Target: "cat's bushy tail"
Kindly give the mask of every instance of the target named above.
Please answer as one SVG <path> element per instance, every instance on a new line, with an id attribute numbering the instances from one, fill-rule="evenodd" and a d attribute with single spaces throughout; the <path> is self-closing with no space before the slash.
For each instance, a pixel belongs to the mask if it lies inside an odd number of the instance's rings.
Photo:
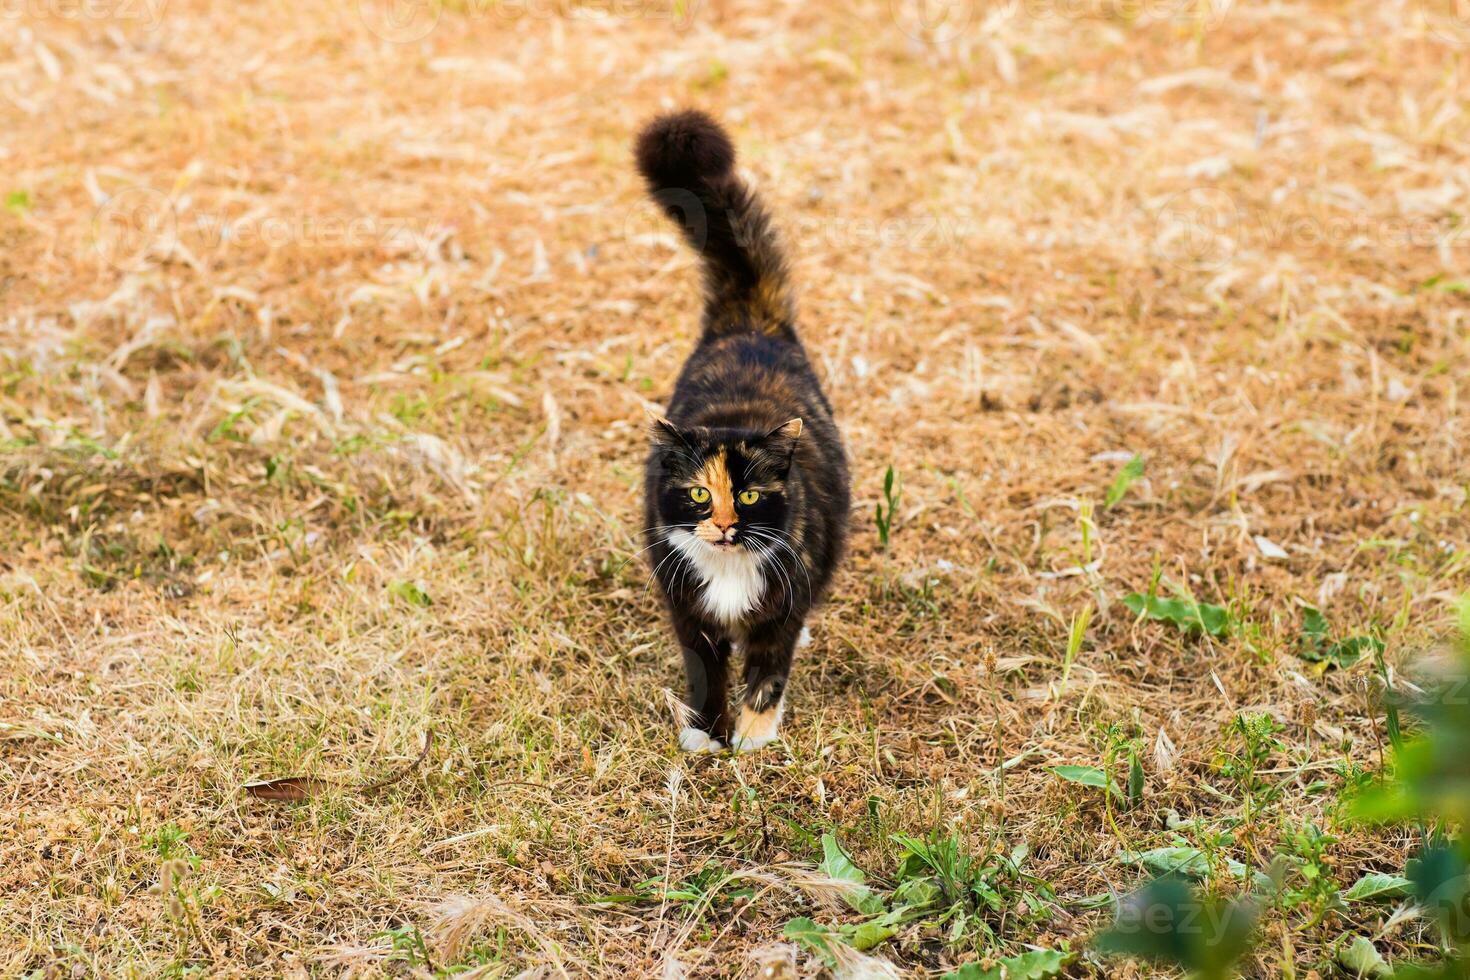
<path id="1" fill-rule="evenodd" d="M 794 337 L 794 310 L 784 258 L 770 221 L 758 198 L 734 172 L 735 150 L 728 134 L 711 116 L 698 110 L 684 110 L 657 117 L 643 128 L 636 145 L 637 165 L 658 205 L 679 225 L 686 240 L 702 256 L 706 296 L 704 324 L 706 335 L 754 332 Z"/>

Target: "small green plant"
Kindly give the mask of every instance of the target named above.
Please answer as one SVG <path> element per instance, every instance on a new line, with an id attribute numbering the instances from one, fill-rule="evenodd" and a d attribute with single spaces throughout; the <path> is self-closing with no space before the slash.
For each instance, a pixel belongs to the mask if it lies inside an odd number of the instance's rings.
<path id="1" fill-rule="evenodd" d="M 1224 848 L 1233 844 L 1233 834 L 1227 831 L 1206 834 L 1201 842 L 1204 846 L 1192 846 L 1179 837 L 1177 843 L 1140 852 L 1120 852 L 1119 863 L 1144 868 L 1158 875 L 1174 875 L 1196 880 L 1205 880 L 1226 877 L 1239 880 L 1249 880 L 1259 885 L 1267 883 L 1267 876 L 1221 854 Z"/>
<path id="2" fill-rule="evenodd" d="M 1145 776 L 1142 766 L 1139 740 L 1133 737 L 1121 726 L 1113 725 L 1106 732 L 1103 750 L 1103 763 L 1101 767 L 1082 765 L 1066 765 L 1051 767 L 1050 771 L 1065 781 L 1092 788 L 1105 790 L 1104 801 L 1109 825 L 1121 839 L 1113 814 L 1114 802 L 1125 810 L 1134 808 L 1142 802 L 1145 786 Z M 1126 773 L 1122 789 L 1114 775 L 1121 763 L 1126 762 Z"/>
<path id="3" fill-rule="evenodd" d="M 1046 903 L 1056 899 L 1049 883 L 1023 871 L 1028 849 L 1024 843 L 1007 852 L 996 849 L 977 854 L 967 850 L 957 832 L 935 833 L 921 839 L 899 833 L 891 839 L 902 848 L 894 901 L 917 910 L 926 910 L 925 920 L 936 926 L 948 926 L 947 939 L 953 945 L 967 939 L 972 943 L 995 944 L 999 939 L 992 925 L 1019 910 L 1022 918 L 1042 914 Z"/>
<path id="4" fill-rule="evenodd" d="M 1235 782 L 1246 796 L 1274 799 L 1277 794 L 1275 787 L 1260 777 L 1258 771 L 1265 766 L 1273 753 L 1284 749 L 1284 744 L 1276 737 L 1281 728 L 1268 713 L 1251 715 L 1240 714 L 1234 717 L 1227 728 L 1227 732 L 1239 737 L 1241 744 L 1237 750 L 1223 751 L 1217 756 L 1217 768 L 1220 773 Z"/>
<path id="5" fill-rule="evenodd" d="M 155 852 L 161 860 L 165 861 L 175 858 L 194 858 L 193 852 L 186 843 L 189 834 L 175 824 L 169 823 L 161 826 L 144 837 L 144 844 Z"/>
<path id="6" fill-rule="evenodd" d="M 1119 471 L 1106 492 L 1104 500 L 1104 508 L 1110 510 L 1120 502 L 1134 483 L 1143 476 L 1145 467 L 1144 460 L 1141 455 L 1135 454 Z"/>
<path id="7" fill-rule="evenodd" d="M 922 838 L 896 833 L 889 839 L 901 849 L 892 892 L 884 896 L 868 886 L 867 876 L 851 860 L 830 833 L 821 838 L 823 855 L 818 870 L 831 881 L 844 883 L 843 900 L 864 919 L 854 923 L 824 924 L 805 916 L 791 920 L 782 934 L 831 966 L 837 966 L 847 950 L 862 952 L 874 948 L 910 925 L 940 931 L 948 945 L 990 950 L 1001 939 L 996 933 L 1001 924 L 1038 918 L 1056 898 L 1049 884 L 1023 871 L 1028 851 L 1023 844 L 1007 852 L 996 848 L 977 854 L 968 850 L 958 832 L 934 832 Z M 967 979 L 991 974 L 966 972 L 958 975 Z M 1053 976 L 1044 973 L 1010 973 L 1014 976 Z M 1071 954 L 1061 954 L 1067 963 Z"/>
<path id="8" fill-rule="evenodd" d="M 843 894 L 844 900 L 858 913 L 873 914 L 883 911 L 884 905 L 883 900 L 866 887 L 866 875 L 853 863 L 832 834 L 823 834 L 821 840 L 823 858 L 817 867 L 822 873 L 837 881 L 847 882 L 850 886 Z"/>
<path id="9" fill-rule="evenodd" d="M 410 923 L 399 926 L 390 928 L 376 934 L 374 938 L 384 938 L 389 940 L 393 951 L 390 960 L 400 962 L 410 967 L 425 967 L 432 971 L 433 967 L 427 945 L 421 931 Z"/>
<path id="10" fill-rule="evenodd" d="M 739 884 L 744 879 L 738 874 L 732 874 L 722 867 L 718 861 L 708 860 L 692 874 L 679 880 L 666 880 L 663 874 L 644 879 L 635 884 L 630 892 L 606 894 L 597 900 L 605 904 L 686 904 L 701 908 L 749 899 L 755 895 L 755 888 L 747 884 Z"/>
<path id="11" fill-rule="evenodd" d="M 248 422 L 252 420 L 254 411 L 261 401 L 258 397 L 251 397 L 245 401 L 241 407 L 229 413 L 211 429 L 205 440 L 211 443 L 223 440 L 244 443 L 247 437 L 235 430 L 242 420 Z"/>
<path id="12" fill-rule="evenodd" d="M 1116 785 L 1108 776 L 1107 772 L 1100 767 L 1081 765 L 1062 765 L 1051 767 L 1050 771 L 1065 781 L 1092 788 L 1107 789 L 1111 794 L 1122 795 Z"/>
<path id="13" fill-rule="evenodd" d="M 1231 633 L 1232 622 L 1229 611 L 1224 607 L 1198 602 L 1186 596 L 1170 599 L 1166 599 L 1153 594 L 1132 593 L 1123 598 L 1124 605 L 1137 617 L 1170 623 L 1185 633 L 1197 635 L 1202 633 L 1217 638 L 1225 638 Z"/>
<path id="14" fill-rule="evenodd" d="M 432 605 L 433 600 L 425 589 L 417 582 L 410 580 L 394 580 L 388 586 L 390 593 L 412 606 L 423 608 Z"/>
<path id="15" fill-rule="evenodd" d="M 1393 976 L 1393 972 L 1369 938 L 1362 936 L 1356 936 L 1346 943 L 1339 942 L 1335 954 L 1335 961 L 1349 976 L 1361 980 L 1387 980 Z"/>
<path id="16" fill-rule="evenodd" d="M 817 870 L 833 881 L 843 883 L 842 897 L 852 910 L 867 917 L 861 922 L 827 926 L 805 916 L 791 919 L 783 929 L 783 937 L 797 944 L 835 969 L 851 959 L 854 951 L 861 953 L 877 946 L 896 934 L 899 925 L 911 916 L 909 909 L 896 905 L 890 911 L 882 897 L 868 889 L 866 874 L 853 863 L 832 834 L 823 834 L 821 840 L 823 856 Z"/>
<path id="17" fill-rule="evenodd" d="M 1235 783 L 1244 805 L 1242 828 L 1248 849 L 1254 852 L 1255 822 L 1263 809 L 1280 796 L 1280 787 L 1261 775 L 1273 755 L 1286 747 L 1276 735 L 1281 729 L 1268 713 L 1254 715 L 1236 715 L 1226 732 L 1239 738 L 1239 746 L 1221 749 L 1216 755 L 1215 768 L 1221 775 Z"/>
<path id="18" fill-rule="evenodd" d="M 198 861 L 182 842 L 187 835 L 171 825 L 167 825 L 150 838 L 158 854 L 185 855 L 164 857 L 160 860 L 158 881 L 147 890 L 159 899 L 182 952 L 186 951 L 191 937 L 212 957 L 213 951 L 201 920 L 201 909 L 218 894 L 218 888 L 214 886 L 201 888 L 194 877 Z"/>
<path id="19" fill-rule="evenodd" d="M 1340 894 L 1344 902 L 1369 902 L 1402 899 L 1410 896 L 1412 883 L 1409 879 L 1401 875 L 1386 873 L 1367 873 L 1362 876 L 1348 889 Z"/>
<path id="20" fill-rule="evenodd" d="M 1285 849 L 1282 856 L 1285 865 L 1291 865 L 1290 878 L 1283 885 L 1278 899 L 1282 908 L 1289 911 L 1305 911 L 1308 921 L 1300 928 L 1310 928 L 1319 924 L 1331 913 L 1345 908 L 1344 898 L 1333 875 L 1329 850 L 1337 842 L 1337 838 L 1323 831 L 1312 822 L 1288 829 L 1283 841 Z"/>
<path id="21" fill-rule="evenodd" d="M 1089 602 L 1073 616 L 1070 626 L 1067 646 L 1062 667 L 1062 674 L 1057 692 L 1058 695 L 1066 690 L 1072 666 L 1081 649 L 1093 611 L 1093 605 Z"/>
<path id="22" fill-rule="evenodd" d="M 1415 857 L 1408 862 L 1404 879 L 1420 905 L 1438 924 L 1443 962 L 1433 967 L 1408 966 L 1393 973 L 1396 980 L 1463 980 L 1470 977 L 1470 853 L 1470 844 L 1462 830 L 1470 816 L 1470 770 L 1464 761 L 1470 757 L 1470 599 L 1460 604 L 1460 638 L 1455 666 L 1414 701 L 1405 700 L 1389 688 L 1389 721 L 1393 750 L 1391 776 L 1361 792 L 1350 809 L 1353 818 L 1367 823 L 1417 823 L 1424 841 Z M 1423 727 L 1411 735 L 1401 731 L 1397 709 L 1400 705 L 1418 719 Z M 1380 653 L 1376 655 L 1380 671 L 1386 673 Z M 1394 882 L 1375 883 L 1391 889 Z"/>
<path id="23" fill-rule="evenodd" d="M 943 976 L 940 980 L 1047 980 L 1062 976 L 1066 968 L 1076 960 L 1076 954 L 1069 951 L 1044 949 L 1030 951 L 1014 956 L 1000 958 L 988 967 L 978 963 L 967 964 Z"/>
<path id="24" fill-rule="evenodd" d="M 783 937 L 796 943 L 823 960 L 828 966 L 837 967 L 844 961 L 844 954 L 848 949 L 864 952 L 875 947 L 895 934 L 896 928 L 887 921 L 875 920 L 852 924 L 828 925 L 819 923 L 809 917 L 801 916 L 788 921 L 783 930 Z M 881 919 L 893 919 L 892 913 Z"/>
<path id="25" fill-rule="evenodd" d="M 1118 793 L 1118 798 L 1130 809 L 1139 805 L 1142 801 L 1145 783 L 1141 760 L 1141 746 L 1138 739 L 1131 736 L 1125 728 L 1115 725 L 1110 727 L 1107 733 L 1104 767 L 1110 773 L 1120 762 L 1127 760 L 1126 793 Z"/>
<path id="26" fill-rule="evenodd" d="M 1383 642 L 1374 635 L 1358 635 L 1334 641 L 1330 639 L 1330 626 L 1325 616 L 1316 607 L 1308 606 L 1303 609 L 1302 642 L 1298 652 L 1303 659 L 1323 664 L 1323 670 L 1330 667 L 1343 668 L 1351 667 L 1366 655 L 1380 656 L 1385 648 Z"/>
<path id="27" fill-rule="evenodd" d="M 895 470 L 891 465 L 887 467 L 884 479 L 883 490 L 884 501 L 875 505 L 875 522 L 878 532 L 881 547 L 886 549 L 889 544 L 893 518 L 901 495 L 901 484 L 897 483 Z"/>

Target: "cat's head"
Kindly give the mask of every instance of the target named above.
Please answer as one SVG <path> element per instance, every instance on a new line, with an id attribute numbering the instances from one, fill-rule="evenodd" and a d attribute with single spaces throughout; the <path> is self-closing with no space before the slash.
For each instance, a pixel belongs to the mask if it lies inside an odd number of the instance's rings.
<path id="1" fill-rule="evenodd" d="M 681 428 L 661 417 L 652 421 L 656 489 L 654 503 L 658 525 L 679 541 L 692 546 L 691 537 L 713 551 L 751 550 L 757 553 L 774 551 L 789 522 L 787 483 L 795 448 L 802 430 L 802 420 L 796 417 L 769 431 L 695 427 Z"/>

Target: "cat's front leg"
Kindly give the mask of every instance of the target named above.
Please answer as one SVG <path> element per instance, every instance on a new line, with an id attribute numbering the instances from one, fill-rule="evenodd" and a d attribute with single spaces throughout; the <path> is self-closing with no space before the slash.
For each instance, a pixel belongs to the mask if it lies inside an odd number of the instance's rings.
<path id="1" fill-rule="evenodd" d="M 745 656 L 745 687 L 730 743 L 736 752 L 754 751 L 764 747 L 777 738 L 784 709 L 785 694 L 795 648 L 804 630 L 802 622 L 794 618 L 761 625 L 751 630 L 740 644 Z"/>
<path id="2" fill-rule="evenodd" d="M 683 654 L 687 684 L 689 717 L 677 736 L 682 751 L 715 753 L 723 750 L 729 739 L 731 727 L 728 711 L 728 666 L 730 655 L 730 643 L 728 639 L 712 636 L 695 620 L 682 620 L 675 623 Z"/>

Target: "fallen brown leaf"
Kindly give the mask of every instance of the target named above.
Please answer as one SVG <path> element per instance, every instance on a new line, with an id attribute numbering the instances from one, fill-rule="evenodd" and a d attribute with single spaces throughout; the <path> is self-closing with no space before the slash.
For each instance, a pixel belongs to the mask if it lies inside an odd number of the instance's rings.
<path id="1" fill-rule="evenodd" d="M 242 788 L 249 795 L 258 799 L 293 802 L 303 801 L 333 788 L 336 784 L 329 780 L 312 777 L 292 776 L 246 783 Z M 360 792 L 371 793 L 379 791 L 404 779 L 418 768 L 426 757 L 432 745 L 432 730 L 425 733 L 424 745 L 416 758 L 396 773 L 382 780 L 356 787 Z"/>
<path id="2" fill-rule="evenodd" d="M 244 791 L 253 797 L 260 799 L 295 802 L 308 799 L 328 789 L 333 785 L 330 781 L 309 777 L 284 777 L 275 779 L 246 783 L 243 787 Z"/>

